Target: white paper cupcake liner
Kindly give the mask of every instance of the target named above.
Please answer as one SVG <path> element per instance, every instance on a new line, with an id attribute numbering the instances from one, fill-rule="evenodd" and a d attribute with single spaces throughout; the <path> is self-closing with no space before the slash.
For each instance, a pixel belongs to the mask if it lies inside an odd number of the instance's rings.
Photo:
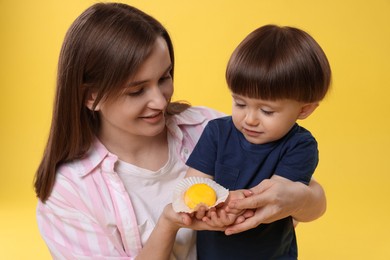
<path id="1" fill-rule="evenodd" d="M 175 188 L 173 195 L 173 200 L 172 205 L 175 212 L 182 212 L 189 213 L 193 212 L 197 210 L 197 208 L 191 209 L 185 204 L 184 199 L 184 194 L 188 188 L 195 184 L 202 183 L 207 184 L 215 190 L 217 199 L 215 204 L 207 208 L 213 207 L 225 201 L 229 195 L 229 191 L 225 188 L 214 181 L 208 178 L 196 177 L 188 177 L 179 182 Z"/>

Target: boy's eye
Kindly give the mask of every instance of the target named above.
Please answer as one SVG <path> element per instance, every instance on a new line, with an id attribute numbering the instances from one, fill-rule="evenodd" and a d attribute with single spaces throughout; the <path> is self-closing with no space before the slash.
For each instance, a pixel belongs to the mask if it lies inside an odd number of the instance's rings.
<path id="1" fill-rule="evenodd" d="M 236 107 L 241 107 L 239 108 L 245 107 L 246 104 L 242 101 L 237 99 L 233 98 L 233 102 Z"/>
<path id="2" fill-rule="evenodd" d="M 266 115 L 271 115 L 275 112 L 274 111 L 264 110 L 266 109 L 261 109 L 262 112 Z"/>
<path id="3" fill-rule="evenodd" d="M 235 106 L 240 107 L 240 108 L 245 107 L 245 104 L 236 102 L 234 102 Z"/>

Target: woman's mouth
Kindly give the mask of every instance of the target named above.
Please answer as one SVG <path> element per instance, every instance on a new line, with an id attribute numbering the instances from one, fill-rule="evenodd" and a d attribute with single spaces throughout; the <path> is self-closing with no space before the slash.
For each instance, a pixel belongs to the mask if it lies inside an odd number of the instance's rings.
<path id="1" fill-rule="evenodd" d="M 147 122 L 152 124 L 159 123 L 164 117 L 164 115 L 162 111 L 160 111 L 160 112 L 152 114 L 145 116 L 139 117 L 143 120 Z"/>

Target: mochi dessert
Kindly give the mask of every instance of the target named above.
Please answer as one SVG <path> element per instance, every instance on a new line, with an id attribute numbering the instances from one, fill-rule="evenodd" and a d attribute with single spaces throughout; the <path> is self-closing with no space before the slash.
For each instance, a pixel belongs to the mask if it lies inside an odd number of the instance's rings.
<path id="1" fill-rule="evenodd" d="M 204 183 L 198 183 L 193 185 L 188 188 L 184 195 L 184 201 L 187 206 L 191 209 L 195 209 L 198 205 L 205 205 L 209 207 L 213 206 L 217 200 L 216 193 L 214 189 L 208 185 Z"/>

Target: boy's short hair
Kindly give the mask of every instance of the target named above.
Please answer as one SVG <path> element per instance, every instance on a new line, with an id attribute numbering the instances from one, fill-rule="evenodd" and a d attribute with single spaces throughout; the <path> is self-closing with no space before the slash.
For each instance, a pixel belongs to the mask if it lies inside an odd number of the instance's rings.
<path id="1" fill-rule="evenodd" d="M 282 27 L 274 25 L 267 25 L 257 29 L 248 35 L 238 46 L 233 53 L 229 61 L 226 72 L 226 79 L 230 90 L 234 93 L 254 98 L 259 98 L 267 100 L 290 99 L 302 102 L 316 102 L 322 100 L 325 96 L 329 88 L 331 80 L 331 71 L 329 63 L 325 54 L 317 42 L 307 33 L 299 29 L 291 27 Z"/>

